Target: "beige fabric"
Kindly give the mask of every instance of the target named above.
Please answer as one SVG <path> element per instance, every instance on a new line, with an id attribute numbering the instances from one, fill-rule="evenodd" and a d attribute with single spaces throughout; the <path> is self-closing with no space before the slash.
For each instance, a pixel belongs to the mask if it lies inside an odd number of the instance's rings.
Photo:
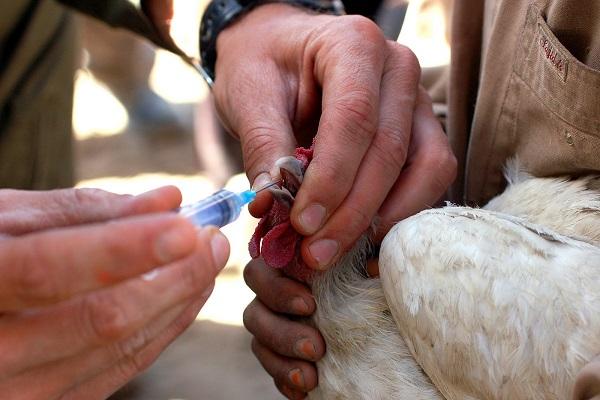
<path id="1" fill-rule="evenodd" d="M 148 42 L 128 31 L 112 29 L 101 22 L 89 17 L 81 16 L 79 27 L 81 34 L 81 40 L 89 55 L 88 67 L 95 77 L 107 84 L 113 94 L 129 109 L 139 98 L 140 91 L 148 86 L 148 80 L 155 60 L 155 48 Z"/>
<path id="2" fill-rule="evenodd" d="M 73 181 L 72 166 L 71 121 L 73 78 L 75 59 L 75 46 L 73 25 L 70 16 L 63 8 L 50 1 L 35 2 L 23 0 L 12 0 L 9 5 L 3 5 L 0 14 L 0 187 L 47 189 L 72 185 Z"/>
<path id="3" fill-rule="evenodd" d="M 159 46 L 167 49 L 181 56 L 186 55 L 178 48 L 170 37 L 163 37 L 146 14 L 145 0 L 104 0 L 100 1 L 78 0 L 56 0 L 83 13 L 91 16 L 117 28 L 124 28 L 141 36 L 149 40 Z"/>
<path id="4" fill-rule="evenodd" d="M 518 157 L 524 169 L 537 176 L 576 175 L 600 172 L 600 0 L 455 0 L 452 25 L 452 57 L 449 83 L 447 133 L 459 161 L 459 177 L 451 191 L 452 201 L 482 205 L 504 189 L 503 166 L 509 158 Z M 575 400 L 600 398 L 600 362 L 589 366 L 585 376 L 578 380 Z"/>
<path id="5" fill-rule="evenodd" d="M 452 191 L 454 200 L 463 200 L 481 205 L 504 188 L 504 183 L 502 168 L 508 158 L 518 157 L 527 171 L 539 176 L 570 174 L 574 175 L 600 171 L 600 62 L 600 3 L 596 0 L 489 0 L 485 3 L 475 0 L 455 0 L 452 34 L 452 61 L 449 88 L 449 111 L 448 132 L 461 169 L 460 177 Z"/>
<path id="6" fill-rule="evenodd" d="M 0 188 L 5 187 L 25 189 L 48 189 L 73 185 L 73 167 L 71 127 L 73 80 L 78 49 L 75 39 L 75 31 L 71 13 L 64 7 L 51 0 L 12 0 L 2 6 L 0 14 Z M 59 0 L 63 3 L 118 27 L 124 27 L 180 55 L 181 51 L 169 40 L 163 39 L 145 15 L 138 0 L 106 0 L 98 1 L 76 0 Z"/>

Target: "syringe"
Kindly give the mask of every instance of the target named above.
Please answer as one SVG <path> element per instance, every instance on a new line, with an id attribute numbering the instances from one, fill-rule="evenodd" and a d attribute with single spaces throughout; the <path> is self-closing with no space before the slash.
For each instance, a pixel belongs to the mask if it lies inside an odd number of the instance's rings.
<path id="1" fill-rule="evenodd" d="M 197 226 L 201 227 L 206 226 L 213 226 L 222 227 L 236 220 L 239 216 L 244 205 L 253 201 L 258 193 L 278 183 L 274 182 L 256 191 L 248 190 L 240 193 L 236 193 L 223 189 L 204 199 L 186 206 L 180 208 L 179 213 L 188 219 Z"/>

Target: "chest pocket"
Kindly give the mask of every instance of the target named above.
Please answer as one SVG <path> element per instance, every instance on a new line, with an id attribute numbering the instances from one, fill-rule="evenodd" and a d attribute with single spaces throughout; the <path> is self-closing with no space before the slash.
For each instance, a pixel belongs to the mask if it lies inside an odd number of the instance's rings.
<path id="1" fill-rule="evenodd" d="M 551 176 L 567 174 L 573 176 L 600 171 L 600 72 L 583 64 L 568 51 L 553 34 L 537 6 L 532 5 L 529 9 L 513 71 L 498 123 L 499 132 L 505 132 L 502 149 L 506 149 L 506 157 L 518 157 L 525 170 L 536 176 Z"/>

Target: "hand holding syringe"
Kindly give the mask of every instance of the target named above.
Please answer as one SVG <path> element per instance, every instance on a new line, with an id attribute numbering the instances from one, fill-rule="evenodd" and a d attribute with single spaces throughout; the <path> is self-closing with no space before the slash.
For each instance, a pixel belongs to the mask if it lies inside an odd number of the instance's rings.
<path id="1" fill-rule="evenodd" d="M 220 228 L 236 220 L 239 216 L 243 206 L 253 201 L 258 193 L 271 187 L 279 183 L 275 181 L 256 191 L 248 190 L 240 193 L 236 193 L 223 189 L 204 199 L 186 206 L 180 208 L 179 213 L 188 219 L 197 226 L 216 226 Z"/>

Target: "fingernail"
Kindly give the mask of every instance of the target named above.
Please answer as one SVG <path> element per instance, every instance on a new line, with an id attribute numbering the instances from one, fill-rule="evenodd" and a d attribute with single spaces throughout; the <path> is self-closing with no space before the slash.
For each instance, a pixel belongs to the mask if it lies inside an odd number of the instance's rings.
<path id="1" fill-rule="evenodd" d="M 289 399 L 295 399 L 296 397 L 296 396 L 293 390 L 287 386 L 286 385 L 282 385 L 281 384 L 280 389 L 283 395 Z"/>
<path id="2" fill-rule="evenodd" d="M 315 360 L 317 359 L 317 353 L 314 344 L 308 339 L 301 339 L 295 344 L 295 349 L 298 355 L 306 359 Z"/>
<path id="3" fill-rule="evenodd" d="M 218 270 L 222 270 L 225 266 L 229 256 L 229 243 L 225 236 L 216 228 L 211 228 L 211 248 L 214 261 Z"/>
<path id="4" fill-rule="evenodd" d="M 190 243 L 190 238 L 193 237 L 192 228 L 181 224 L 178 225 L 163 233 L 158 237 L 155 243 L 155 251 L 161 263 L 168 263 L 176 260 L 190 253 L 192 247 Z"/>
<path id="5" fill-rule="evenodd" d="M 263 172 L 256 177 L 251 188 L 255 191 L 263 188 L 267 185 L 272 182 L 272 180 L 270 174 L 266 172 Z"/>
<path id="6" fill-rule="evenodd" d="M 327 239 L 324 239 L 316 241 L 309 246 L 309 250 L 312 256 L 317 262 L 319 269 L 323 269 L 329 266 L 339 250 L 339 246 L 338 242 L 333 240 Z"/>
<path id="7" fill-rule="evenodd" d="M 324 221 L 326 214 L 326 209 L 322 205 L 318 204 L 312 204 L 301 212 L 299 216 L 299 222 L 306 235 L 311 235 L 315 233 L 322 225 Z"/>
<path id="8" fill-rule="evenodd" d="M 288 376 L 290 381 L 298 388 L 304 390 L 305 386 L 305 383 L 303 374 L 301 370 L 299 369 L 294 369 L 289 372 Z"/>
<path id="9" fill-rule="evenodd" d="M 292 300 L 292 307 L 295 312 L 302 314 L 307 314 L 310 312 L 310 308 L 307 302 L 301 297 L 297 297 Z"/>

